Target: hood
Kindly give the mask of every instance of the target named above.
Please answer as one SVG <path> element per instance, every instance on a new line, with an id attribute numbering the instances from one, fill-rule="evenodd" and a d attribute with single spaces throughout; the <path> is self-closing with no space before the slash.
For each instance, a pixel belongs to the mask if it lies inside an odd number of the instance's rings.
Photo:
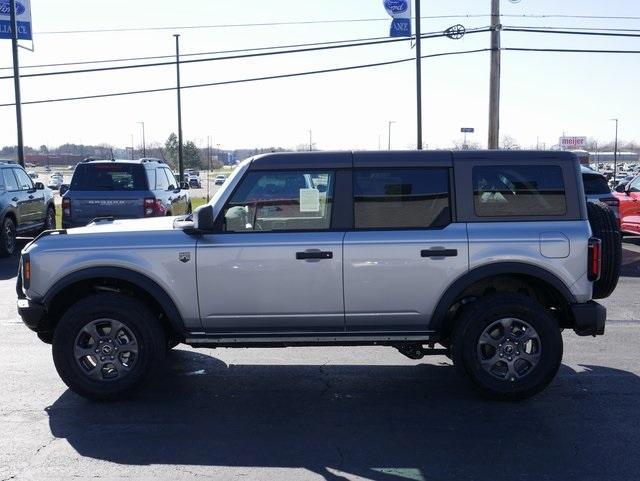
<path id="1" fill-rule="evenodd" d="M 175 229 L 174 224 L 176 217 L 154 217 L 150 218 L 117 220 L 103 220 L 83 227 L 68 229 L 66 233 L 70 235 L 81 234 L 88 234 L 118 232 L 138 232 L 161 231 L 170 231 Z"/>

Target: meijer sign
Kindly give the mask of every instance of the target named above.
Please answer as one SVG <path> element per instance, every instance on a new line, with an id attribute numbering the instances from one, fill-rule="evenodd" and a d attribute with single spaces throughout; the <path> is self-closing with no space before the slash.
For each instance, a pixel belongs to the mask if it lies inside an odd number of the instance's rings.
<path id="1" fill-rule="evenodd" d="M 583 136 L 565 136 L 560 138 L 559 144 L 561 148 L 572 148 L 585 147 L 587 142 L 587 138 Z"/>

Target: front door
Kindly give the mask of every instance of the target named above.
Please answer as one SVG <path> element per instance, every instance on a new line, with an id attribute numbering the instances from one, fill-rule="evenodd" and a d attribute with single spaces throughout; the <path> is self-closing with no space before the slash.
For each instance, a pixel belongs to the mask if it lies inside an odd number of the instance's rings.
<path id="1" fill-rule="evenodd" d="M 285 170 L 281 171 L 251 171 L 247 173 L 223 209 L 223 220 L 220 232 L 203 235 L 197 246 L 198 293 L 201 319 L 206 331 L 212 333 L 246 333 L 266 334 L 276 332 L 291 334 L 317 332 L 344 332 L 344 313 L 342 271 L 342 247 L 344 232 L 331 230 L 334 171 Z"/>
<path id="2" fill-rule="evenodd" d="M 640 233 L 640 176 L 634 179 L 627 188 L 626 193 L 616 195 L 620 201 L 620 208 L 621 228 L 623 231 L 635 233 Z"/>
<path id="3" fill-rule="evenodd" d="M 44 190 L 36 190 L 32 180 L 24 170 L 15 168 L 13 169 L 24 198 L 24 220 L 31 226 L 44 221 L 45 214 L 44 207 Z"/>
<path id="4" fill-rule="evenodd" d="M 433 312 L 446 287 L 468 270 L 468 246 L 466 224 L 452 224 L 450 192 L 449 167 L 367 168 L 354 170 L 354 230 L 345 235 L 344 255 L 345 311 L 347 330 L 354 332 L 420 333 L 427 330 Z"/>

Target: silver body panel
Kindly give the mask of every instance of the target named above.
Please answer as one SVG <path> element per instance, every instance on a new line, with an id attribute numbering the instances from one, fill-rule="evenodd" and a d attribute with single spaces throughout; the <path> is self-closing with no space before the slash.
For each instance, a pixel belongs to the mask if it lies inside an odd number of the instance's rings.
<path id="1" fill-rule="evenodd" d="M 466 224 L 451 224 L 442 230 L 404 230 L 348 232 L 345 237 L 344 254 L 345 313 L 348 330 L 381 331 L 387 330 L 402 331 L 426 331 L 432 314 L 447 287 L 456 279 L 468 271 L 468 248 Z M 457 256 L 435 258 L 421 257 L 421 251 L 427 249 L 457 249 Z"/>

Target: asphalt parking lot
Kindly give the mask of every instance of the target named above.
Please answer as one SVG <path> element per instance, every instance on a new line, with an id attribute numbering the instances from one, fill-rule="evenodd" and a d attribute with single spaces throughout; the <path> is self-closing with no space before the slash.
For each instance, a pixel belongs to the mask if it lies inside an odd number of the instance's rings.
<path id="1" fill-rule="evenodd" d="M 640 240 L 625 241 L 623 276 L 614 295 L 605 301 L 610 313 L 605 337 L 581 339 L 571 332 L 564 332 L 565 355 L 559 376 L 545 392 L 526 402 L 509 404 L 480 400 L 455 373 L 446 357 L 434 357 L 421 361 L 410 361 L 391 348 L 309 348 L 220 350 L 179 348 L 172 352 L 162 367 L 164 373 L 133 400 L 109 404 L 90 403 L 66 389 L 54 370 L 49 347 L 41 342 L 19 322 L 14 305 L 16 259 L 0 259 L 0 480 L 98 479 L 175 480 L 207 479 L 286 480 L 494 480 L 636 480 L 640 471 L 640 356 L 638 350 L 640 335 Z"/>

